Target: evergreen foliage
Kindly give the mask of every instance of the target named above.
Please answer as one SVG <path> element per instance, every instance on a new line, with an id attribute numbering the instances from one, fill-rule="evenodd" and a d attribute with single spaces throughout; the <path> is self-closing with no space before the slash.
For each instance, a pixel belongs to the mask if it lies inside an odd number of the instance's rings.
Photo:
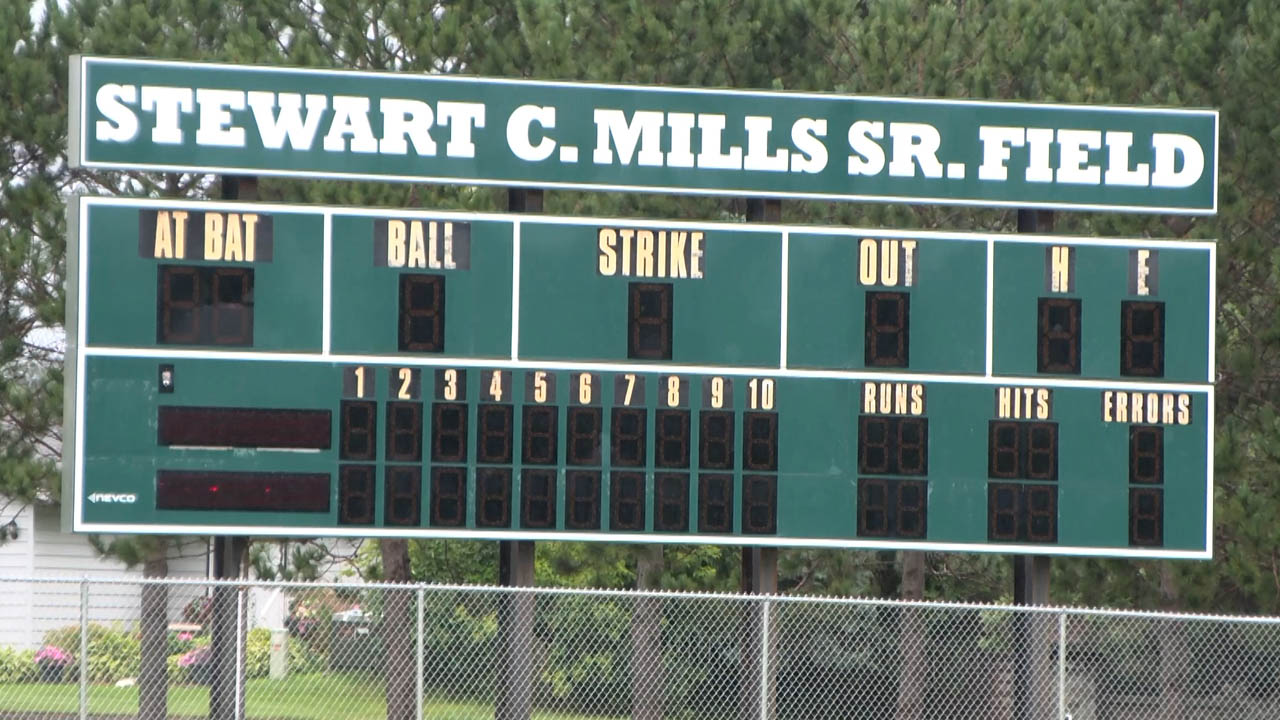
<path id="1" fill-rule="evenodd" d="M 1214 562 L 1055 560 L 1054 599 L 1063 602 L 1202 610 L 1280 613 L 1280 481 L 1275 470 L 1280 451 L 1280 197 L 1279 188 L 1280 7 L 1267 0 L 1120 0 L 1089 4 L 1071 0 L 859 0 L 681 0 L 641 4 L 626 0 L 360 0 L 322 5 L 314 0 L 46 0 L 33 15 L 18 1 L 0 6 L 0 38 L 11 52 L 0 54 L 0 439 L 0 494 L 24 503 L 57 496 L 63 376 L 56 331 L 62 319 L 65 242 L 64 195 L 73 192 L 205 197 L 213 186 L 209 176 L 70 171 L 65 159 L 67 57 L 79 53 L 572 80 L 897 95 L 1221 108 L 1220 214 L 1205 218 L 1057 212 L 1057 232 L 1219 240 L 1217 433 Z M 261 199 L 474 210 L 504 210 L 506 196 L 498 189 L 269 179 L 262 182 Z M 1013 212 L 948 207 L 787 201 L 784 221 L 1010 232 Z M 780 581 L 786 590 L 859 594 L 894 591 L 898 561 L 881 553 L 783 552 Z M 556 191 L 547 194 L 547 212 L 742 220 L 744 199 Z M 622 547 L 543 543 L 538 550 L 542 582 L 622 586 L 634 581 L 635 557 Z M 1008 600 L 1008 563 L 997 556 L 928 556 L 927 598 Z M 442 542 L 410 543 L 411 571 L 416 578 L 475 582 L 493 579 L 491 548 Z M 664 587 L 736 588 L 736 550 L 667 549 Z"/>

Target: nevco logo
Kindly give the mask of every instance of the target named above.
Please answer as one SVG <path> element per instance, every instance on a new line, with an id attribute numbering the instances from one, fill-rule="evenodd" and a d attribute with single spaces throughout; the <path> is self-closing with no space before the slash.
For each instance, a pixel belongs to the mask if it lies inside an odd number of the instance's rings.
<path id="1" fill-rule="evenodd" d="M 137 501 L 136 495 L 131 493 L 104 493 L 96 492 L 88 495 L 88 500 L 93 503 L 116 503 L 131 504 Z"/>

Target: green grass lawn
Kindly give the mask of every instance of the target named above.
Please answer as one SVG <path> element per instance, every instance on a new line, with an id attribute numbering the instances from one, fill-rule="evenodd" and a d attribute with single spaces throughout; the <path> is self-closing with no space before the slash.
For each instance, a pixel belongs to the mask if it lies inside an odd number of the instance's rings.
<path id="1" fill-rule="evenodd" d="M 385 717 L 384 685 L 378 676 L 363 673 L 338 672 L 293 675 L 284 680 L 254 679 L 246 682 L 246 717 L 251 718 L 284 718 L 302 720 L 374 720 Z M 21 684 L 0 684 L 0 712 L 76 714 L 79 708 L 79 689 L 76 683 L 47 684 L 25 683 Z M 89 711 L 93 716 L 122 715 L 135 716 L 138 711 L 138 691 L 136 687 L 90 686 L 88 694 Z M 492 720 L 495 711 L 491 704 L 457 701 L 428 697 L 424 703 L 424 717 L 434 720 Z M 169 691 L 168 708 L 171 717 L 206 717 L 208 713 L 208 687 L 172 686 Z M 584 716 L 535 712 L 532 717 L 542 720 L 586 720 Z"/>

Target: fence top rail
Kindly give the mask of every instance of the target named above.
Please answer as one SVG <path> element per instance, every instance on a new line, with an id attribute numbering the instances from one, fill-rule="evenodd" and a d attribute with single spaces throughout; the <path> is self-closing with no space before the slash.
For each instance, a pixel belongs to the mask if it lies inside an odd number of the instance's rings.
<path id="1" fill-rule="evenodd" d="M 319 582 L 236 579 L 225 580 L 190 578 L 62 577 L 0 576 L 0 594 L 6 584 L 145 585 L 160 585 L 176 587 L 225 587 L 291 590 L 408 591 L 437 594 L 455 592 L 501 595 L 578 596 L 716 601 L 749 604 L 766 603 L 784 605 L 840 605 L 854 607 L 889 607 L 1013 613 L 1031 615 L 1107 617 L 1161 620 L 1225 622 L 1244 624 L 1280 625 L 1280 616 L 1260 616 L 1061 606 L 1023 606 L 1007 604 L 935 601 L 921 601 L 833 596 L 774 595 L 664 590 L 640 590 L 589 588 L 523 587 L 435 583 Z"/>

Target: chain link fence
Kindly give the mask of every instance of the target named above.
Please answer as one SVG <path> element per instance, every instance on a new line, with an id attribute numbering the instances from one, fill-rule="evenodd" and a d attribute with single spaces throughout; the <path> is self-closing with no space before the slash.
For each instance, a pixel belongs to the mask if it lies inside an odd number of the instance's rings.
<path id="1" fill-rule="evenodd" d="M 0 579 L 0 603 L 31 598 L 30 643 L 0 649 L 0 718 L 324 718 L 572 719 L 599 718 L 742 720 L 900 719 L 1245 720 L 1280 718 L 1280 618 L 1218 617 L 1090 610 L 784 597 L 476 587 L 175 581 Z"/>

